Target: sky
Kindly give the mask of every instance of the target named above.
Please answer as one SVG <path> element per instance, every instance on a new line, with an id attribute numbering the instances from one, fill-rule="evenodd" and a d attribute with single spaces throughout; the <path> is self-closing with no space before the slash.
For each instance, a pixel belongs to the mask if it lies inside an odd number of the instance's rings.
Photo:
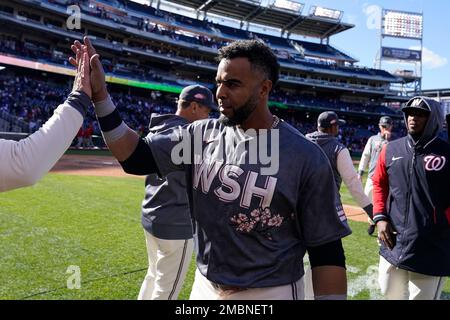
<path id="1" fill-rule="evenodd" d="M 380 45 L 380 32 L 379 25 L 381 9 L 386 9 L 413 12 L 423 12 L 424 18 L 422 89 L 433 89 L 450 88 L 450 1 L 446 0 L 352 0 L 305 0 L 300 2 L 306 4 L 302 14 L 308 14 L 310 6 L 316 5 L 344 11 L 343 22 L 354 24 L 354 28 L 330 38 L 330 44 L 344 51 L 360 61 L 358 65 L 373 67 Z M 410 49 L 420 45 L 420 41 L 415 41 L 393 38 L 385 38 L 384 45 L 392 47 Z M 391 71 L 398 69 L 398 65 L 383 63 L 382 68 Z M 403 69 L 415 70 L 414 64 L 399 66 Z"/>

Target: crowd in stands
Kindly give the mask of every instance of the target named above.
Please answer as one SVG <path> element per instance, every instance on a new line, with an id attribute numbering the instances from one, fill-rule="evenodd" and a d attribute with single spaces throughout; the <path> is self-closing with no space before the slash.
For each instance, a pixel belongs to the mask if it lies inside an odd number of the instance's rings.
<path id="1" fill-rule="evenodd" d="M 370 112 L 375 113 L 394 114 L 399 112 L 379 105 L 343 102 L 335 99 L 324 99 L 302 95 L 296 95 L 286 91 L 279 90 L 271 95 L 271 100 L 293 106 L 298 106 L 315 107 L 343 111 Z M 137 65 L 127 62 L 118 61 L 114 62 L 107 59 L 103 59 L 103 63 L 106 72 L 135 79 L 138 80 L 178 85 L 177 81 L 170 69 L 164 71 L 157 68 L 143 65 Z M 55 50 L 51 53 L 42 45 L 26 42 L 21 42 L 9 36 L 0 35 L 0 52 L 2 52 L 17 56 L 29 57 L 39 59 L 44 59 L 55 63 L 67 65 L 67 57 L 72 53 L 68 51 L 63 52 Z M 175 51 L 163 45 L 149 45 L 143 46 L 135 41 L 130 41 L 129 46 L 176 57 L 180 55 L 179 51 Z M 201 63 L 200 59 L 196 62 Z"/>
<path id="2" fill-rule="evenodd" d="M 15 56 L 34 59 L 40 61 L 45 61 L 63 65 L 65 66 L 69 66 L 68 57 L 74 53 L 69 49 L 51 49 L 42 44 L 39 44 L 28 41 L 25 42 L 19 41 L 13 37 L 0 34 L 0 53 L 4 53 Z M 105 71 L 106 72 L 131 77 L 138 80 L 160 82 L 164 79 L 158 74 L 164 74 L 164 71 L 157 69 L 158 68 L 143 65 L 139 65 L 123 61 L 119 59 L 114 63 L 107 58 L 103 58 L 102 61 Z M 163 54 L 168 54 L 169 52 L 164 49 L 164 45 L 154 49 Z M 150 47 L 141 49 L 151 49 Z M 177 53 L 173 52 L 173 56 Z"/>
<path id="3" fill-rule="evenodd" d="M 323 98 L 303 94 L 301 95 L 279 89 L 275 89 L 271 95 L 271 100 L 289 105 L 321 108 L 329 110 L 342 111 L 350 111 L 368 113 L 366 112 L 381 114 L 393 114 L 398 113 L 398 109 L 395 113 L 392 109 L 373 103 L 360 103 L 344 102 L 338 99 L 332 98 Z"/>
<path id="4" fill-rule="evenodd" d="M 217 25 L 210 22 L 193 19 L 162 11 L 151 7 L 138 5 L 138 9 L 143 10 L 150 15 L 157 16 L 168 22 L 168 26 L 159 25 L 146 18 L 138 18 L 137 27 L 145 31 L 169 37 L 178 42 L 182 40 L 216 48 L 228 43 L 227 41 L 208 36 L 203 33 L 185 35 L 173 24 L 178 23 L 185 23 L 217 31 L 222 31 L 227 34 L 235 33 L 236 37 L 245 38 L 261 39 L 280 48 L 284 44 L 289 46 L 288 40 L 278 37 L 263 35 L 221 25 Z M 56 63 L 68 66 L 67 57 L 70 53 L 70 49 L 51 48 L 43 43 L 36 43 L 30 40 L 22 41 L 6 36 L 0 35 L 0 51 L 13 55 Z M 102 59 L 107 72 L 143 81 L 157 82 L 169 84 L 176 84 L 177 80 L 165 70 L 149 65 L 132 63 L 119 54 L 113 61 Z M 174 45 L 164 44 L 159 42 L 131 40 L 127 43 L 128 47 L 163 56 L 177 60 L 182 63 L 192 63 L 199 65 L 215 66 L 212 56 L 203 55 L 194 50 L 183 49 Z M 273 48 L 278 54 L 280 61 L 288 60 L 304 66 L 314 66 L 318 68 L 327 68 L 344 71 L 353 70 L 352 72 L 371 76 L 387 74 L 385 71 L 365 68 L 351 68 L 338 66 L 334 63 L 318 60 L 314 62 L 303 55 L 290 52 Z M 119 22 L 123 20 L 119 15 L 109 11 L 105 8 L 121 8 L 125 10 L 131 3 L 124 1 L 106 1 L 107 7 L 102 6 L 89 1 L 72 1 L 58 0 L 49 2 L 60 4 L 77 4 L 88 10 L 89 14 L 105 19 L 110 19 Z M 388 87 L 380 87 L 373 83 L 357 83 L 343 82 L 337 78 L 320 77 L 318 78 L 301 75 L 287 75 L 282 72 L 282 78 L 304 82 L 312 85 L 316 84 L 352 88 L 385 91 Z M 361 112 L 372 111 L 379 113 L 392 114 L 396 112 L 379 106 L 339 104 L 339 102 L 321 101 L 314 101 L 326 108 L 332 108 L 336 110 L 360 110 Z M 299 41 L 295 42 L 306 50 L 326 53 L 332 55 L 336 50 L 330 46 Z M 308 103 L 303 98 L 288 102 L 284 94 L 283 103 L 292 104 L 303 104 Z M 107 34 L 105 41 L 113 41 L 112 36 Z M 125 45 L 119 40 L 119 46 Z"/>
<path id="5" fill-rule="evenodd" d="M 76 4 L 80 5 L 84 13 L 104 19 L 131 26 L 143 31 L 169 37 L 175 41 L 184 41 L 190 43 L 209 47 L 217 49 L 235 39 L 259 39 L 270 45 L 278 54 L 280 61 L 304 66 L 356 74 L 364 76 L 376 76 L 394 79 L 387 71 L 353 66 L 354 59 L 329 45 L 297 40 L 292 41 L 288 39 L 249 31 L 213 23 L 212 21 L 195 19 L 132 2 L 119 0 L 103 2 L 96 4 L 87 0 L 73 1 L 62 0 L 48 2 L 59 3 Z M 197 33 L 181 31 L 180 26 L 191 28 L 200 31 Z M 350 65 L 338 64 L 332 59 L 348 60 Z M 322 56 L 322 59 L 308 59 L 309 55 Z M 183 56 L 195 61 L 199 59 L 191 56 Z M 165 25 L 159 24 L 154 18 L 163 21 Z M 118 8 L 119 10 L 109 11 L 108 8 Z M 130 9 L 135 13 L 131 14 Z"/>
<path id="6" fill-rule="evenodd" d="M 53 113 L 55 107 L 64 101 L 70 91 L 69 84 L 66 86 L 62 86 L 44 81 L 41 81 L 24 76 L 13 76 L 0 74 L 0 112 L 4 111 L 13 116 L 29 123 L 29 131 L 32 132 L 38 129 Z M 157 91 L 153 91 L 146 97 L 134 97 L 133 95 L 120 91 L 112 91 L 111 96 L 122 112 L 122 116 L 126 122 L 131 127 L 142 134 L 145 134 L 147 126 L 149 122 L 149 117 L 152 112 L 159 113 L 173 113 L 175 110 L 175 104 L 173 101 L 173 96 L 163 94 Z M 83 136 L 83 131 L 90 128 L 91 136 L 101 134 L 95 115 L 92 109 L 90 109 L 84 123 L 79 135 Z"/>
<path id="7" fill-rule="evenodd" d="M 4 111 L 16 117 L 29 123 L 29 131 L 32 132 L 38 129 L 52 114 L 55 107 L 64 101 L 70 91 L 69 82 L 65 87 L 52 81 L 46 81 L 25 76 L 16 76 L 9 74 L 0 74 L 0 112 Z M 125 122 L 141 135 L 146 135 L 151 113 L 174 113 L 176 106 L 176 96 L 158 91 L 145 91 L 149 94 L 137 96 L 123 87 L 110 88 L 111 97 L 118 107 Z M 371 123 L 367 125 L 355 122 L 349 122 L 349 124 L 341 128 L 339 139 L 353 151 L 360 152 L 369 136 L 377 132 L 377 126 Z M 74 142 L 74 147 L 93 147 L 92 136 L 98 137 L 94 144 L 100 147 L 104 146 L 101 137 L 101 133 L 95 116 L 91 108 L 82 127 Z M 273 109 L 274 112 L 305 134 L 316 130 L 316 115 L 305 117 L 306 112 L 290 109 L 289 113 L 282 109 Z"/>

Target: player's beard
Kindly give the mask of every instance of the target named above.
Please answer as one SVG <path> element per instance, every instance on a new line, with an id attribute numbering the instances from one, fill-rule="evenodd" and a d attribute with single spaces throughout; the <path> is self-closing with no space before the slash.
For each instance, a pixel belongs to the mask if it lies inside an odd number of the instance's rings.
<path id="1" fill-rule="evenodd" d="M 226 126 L 231 126 L 240 125 L 254 112 L 257 107 L 259 103 L 259 99 L 257 95 L 253 95 L 240 107 L 232 107 L 233 111 L 232 117 L 228 117 L 223 114 L 220 115 L 219 120 L 222 123 Z"/>

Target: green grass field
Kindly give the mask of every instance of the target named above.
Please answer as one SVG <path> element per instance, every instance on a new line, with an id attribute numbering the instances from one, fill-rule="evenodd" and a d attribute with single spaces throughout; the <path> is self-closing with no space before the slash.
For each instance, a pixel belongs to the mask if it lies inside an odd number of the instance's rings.
<path id="1" fill-rule="evenodd" d="M 71 176 L 59 174 L 49 174 L 35 186 L 0 194 L 0 254 L 1 258 L 0 271 L 0 299 L 136 299 L 143 278 L 147 268 L 147 261 L 144 237 L 140 221 L 140 207 L 144 190 L 144 180 L 136 178 L 122 178 Z M 349 298 L 354 299 L 375 299 L 380 298 L 374 279 L 374 268 L 378 261 L 376 238 L 366 235 L 366 223 L 350 222 L 354 233 L 344 240 L 348 266 L 349 288 Z M 67 289 L 67 283 L 73 273 L 65 273 L 70 266 L 79 266 L 81 276 L 81 289 Z M 193 280 L 195 266 L 192 262 L 188 276 L 179 299 L 188 299 Z M 450 282 L 444 289 L 446 298 L 450 296 Z M 343 190 L 345 202 L 352 204 L 348 196 L 348 192 Z"/>

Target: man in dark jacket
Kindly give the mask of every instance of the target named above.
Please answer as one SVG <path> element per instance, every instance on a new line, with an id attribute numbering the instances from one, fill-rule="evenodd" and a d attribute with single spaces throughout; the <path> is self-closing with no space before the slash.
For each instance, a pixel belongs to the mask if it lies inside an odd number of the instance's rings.
<path id="1" fill-rule="evenodd" d="M 427 98 L 417 97 L 410 100 L 403 109 L 408 135 L 383 147 L 373 179 L 374 221 L 377 225 L 381 244 L 380 252 L 379 281 L 382 292 L 389 299 L 439 299 L 446 277 L 450 276 L 450 144 L 438 137 L 444 120 L 443 111 L 439 103 Z"/>
<path id="2" fill-rule="evenodd" d="M 147 175 L 146 180 L 146 191 L 142 206 L 142 222 L 145 232 L 149 263 L 148 271 L 141 287 L 138 300 L 176 300 L 183 284 L 193 253 L 193 234 L 186 188 L 185 174 L 181 172 L 174 172 L 169 174 L 164 178 L 160 178 L 155 174 Z M 218 111 L 213 94 L 208 88 L 198 85 L 191 85 L 183 89 L 179 96 L 177 110 L 175 114 L 158 115 L 154 113 L 151 118 L 149 127 L 150 131 L 149 136 L 174 127 L 187 124 L 197 120 L 207 119 L 211 110 Z"/>

